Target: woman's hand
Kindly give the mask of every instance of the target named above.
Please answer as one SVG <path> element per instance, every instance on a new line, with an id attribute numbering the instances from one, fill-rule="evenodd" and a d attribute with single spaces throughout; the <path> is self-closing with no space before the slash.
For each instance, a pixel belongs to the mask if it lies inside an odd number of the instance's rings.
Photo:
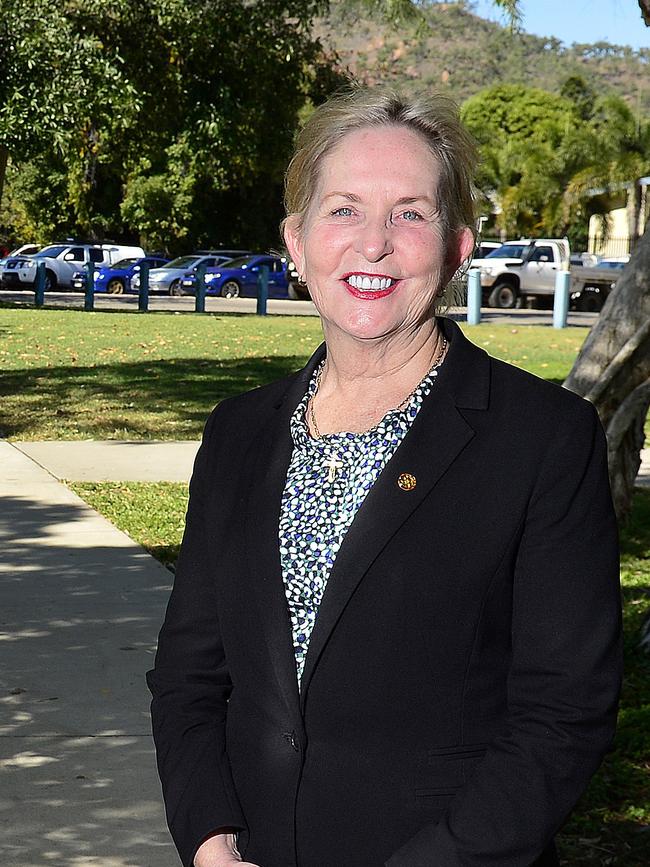
<path id="1" fill-rule="evenodd" d="M 219 832 L 205 840 L 198 849 L 194 859 L 194 867 L 235 867 L 260 867 L 249 862 L 243 862 L 237 848 L 235 836 L 232 832 Z"/>

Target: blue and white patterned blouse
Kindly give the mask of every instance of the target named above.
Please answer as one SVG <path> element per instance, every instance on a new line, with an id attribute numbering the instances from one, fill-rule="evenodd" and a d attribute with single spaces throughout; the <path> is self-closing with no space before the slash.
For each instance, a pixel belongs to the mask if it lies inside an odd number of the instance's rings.
<path id="1" fill-rule="evenodd" d="M 309 642 L 332 566 L 348 529 L 368 492 L 408 431 L 437 376 L 436 368 L 427 374 L 402 408 L 390 410 L 375 427 L 361 433 L 344 432 L 325 435 L 318 439 L 311 438 L 306 421 L 308 402 L 316 390 L 319 368 L 314 373 L 304 396 L 291 418 L 290 428 L 294 446 L 282 499 L 279 527 L 281 567 L 292 628 L 298 680 L 300 684 Z M 339 463 L 334 479 L 329 481 L 331 459 Z"/>

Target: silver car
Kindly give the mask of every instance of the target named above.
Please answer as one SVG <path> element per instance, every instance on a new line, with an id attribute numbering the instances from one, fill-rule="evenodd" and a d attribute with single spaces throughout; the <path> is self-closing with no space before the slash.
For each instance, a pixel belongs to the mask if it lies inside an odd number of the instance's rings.
<path id="1" fill-rule="evenodd" d="M 171 295 L 182 295 L 183 291 L 181 283 L 183 276 L 189 271 L 194 271 L 199 265 L 203 264 L 207 267 L 212 267 L 218 263 L 222 257 L 214 255 L 206 255 L 194 254 L 179 257 L 169 262 L 162 267 L 151 269 L 149 273 L 149 287 L 151 292 L 165 292 Z M 140 282 L 138 273 L 131 278 L 131 288 L 136 291 L 139 289 Z"/>

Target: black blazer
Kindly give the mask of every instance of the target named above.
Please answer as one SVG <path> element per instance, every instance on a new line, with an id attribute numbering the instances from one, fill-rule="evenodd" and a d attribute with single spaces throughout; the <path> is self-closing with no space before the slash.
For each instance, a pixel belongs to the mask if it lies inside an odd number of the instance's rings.
<path id="1" fill-rule="evenodd" d="M 220 404 L 208 421 L 192 478 L 186 529 L 154 669 L 148 673 L 155 740 L 169 825 L 184 865 L 190 865 L 202 839 L 221 826 L 240 828 L 239 845 L 246 860 L 267 867 L 457 867 L 464 864 L 509 867 L 556 863 L 552 840 L 612 742 L 621 669 L 617 534 L 608 485 L 605 439 L 593 406 L 573 394 L 494 359 L 468 341 L 452 320 L 442 320 L 450 345 L 446 361 L 413 426 L 361 506 L 337 555 L 312 636 L 299 695 L 277 543 L 280 502 L 292 448 L 288 421 L 325 349 L 321 347 L 300 373 Z M 396 482 L 403 471 L 416 476 L 416 489 L 404 492 Z"/>

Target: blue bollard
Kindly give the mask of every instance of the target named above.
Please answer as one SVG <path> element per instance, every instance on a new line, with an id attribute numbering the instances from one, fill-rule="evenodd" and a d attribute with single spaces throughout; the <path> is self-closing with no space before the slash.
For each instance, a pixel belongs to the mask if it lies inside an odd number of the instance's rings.
<path id="1" fill-rule="evenodd" d="M 481 308 L 482 292 L 480 274 L 479 268 L 473 268 L 468 271 L 467 308 L 467 322 L 471 325 L 476 325 L 480 324 L 481 318 Z"/>
<path id="2" fill-rule="evenodd" d="M 555 288 L 553 318 L 553 328 L 565 328 L 567 325 L 567 320 L 569 304 L 570 284 L 570 272 L 567 270 L 562 270 L 557 272 L 555 280 Z"/>
<path id="3" fill-rule="evenodd" d="M 148 263 L 142 262 L 139 267 L 139 289 L 138 310 L 141 312 L 147 312 L 149 303 L 149 273 L 150 267 Z"/>
<path id="4" fill-rule="evenodd" d="M 41 260 L 37 265 L 34 289 L 35 293 L 35 307 L 40 308 L 44 306 L 45 282 L 45 263 Z"/>
<path id="5" fill-rule="evenodd" d="M 94 310 L 94 277 L 95 263 L 91 262 L 87 262 L 84 266 L 85 276 L 85 293 L 84 310 L 90 312 Z"/>
<path id="6" fill-rule="evenodd" d="M 205 305 L 206 285 L 205 280 L 206 270 L 206 266 L 203 262 L 197 268 L 195 272 L 195 312 L 201 313 L 205 313 Z"/>
<path id="7" fill-rule="evenodd" d="M 257 302 L 256 311 L 257 315 L 267 315 L 268 288 L 269 274 L 269 265 L 262 265 L 259 269 L 257 280 Z"/>

